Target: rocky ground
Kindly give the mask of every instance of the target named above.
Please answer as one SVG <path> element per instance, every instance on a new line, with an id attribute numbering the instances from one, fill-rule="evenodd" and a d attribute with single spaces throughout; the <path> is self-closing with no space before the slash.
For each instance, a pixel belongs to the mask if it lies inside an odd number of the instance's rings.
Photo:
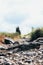
<path id="1" fill-rule="evenodd" d="M 7 49 L 3 50 L 0 50 L 0 65 L 43 65 L 43 46 L 39 46 L 41 47 L 39 49 L 35 48 L 31 49 L 33 48 L 29 49 L 27 51 L 26 46 L 25 48 L 24 47 L 22 47 L 23 48 L 22 50 L 20 49 L 21 45 L 18 50 L 18 47 L 12 49 L 11 47 L 9 51 L 9 49 L 5 50 Z M 10 45 L 7 45 L 7 48 L 9 46 L 10 48 Z M 15 51 L 19 50 L 18 52 Z M 12 46 L 14 46 L 13 44 Z M 26 49 L 26 50 L 24 50 L 24 49 Z"/>

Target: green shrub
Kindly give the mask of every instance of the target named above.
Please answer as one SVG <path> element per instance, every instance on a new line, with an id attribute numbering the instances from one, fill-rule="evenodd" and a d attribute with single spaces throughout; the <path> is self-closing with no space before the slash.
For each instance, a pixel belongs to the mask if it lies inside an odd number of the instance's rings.
<path id="1" fill-rule="evenodd" d="M 36 29 L 35 31 L 31 33 L 31 41 L 32 41 L 40 37 L 43 37 L 43 28 L 42 30 L 40 29 Z"/>

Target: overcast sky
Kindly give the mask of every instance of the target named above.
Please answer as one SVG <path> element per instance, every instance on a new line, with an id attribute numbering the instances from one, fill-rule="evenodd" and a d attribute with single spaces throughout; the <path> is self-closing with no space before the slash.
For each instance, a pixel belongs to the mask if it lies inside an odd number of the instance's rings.
<path id="1" fill-rule="evenodd" d="M 0 31 L 3 32 L 1 31 L 11 32 L 15 32 L 16 27 L 19 26 L 22 33 L 23 34 L 27 34 L 25 33 L 31 32 L 31 28 L 34 27 L 35 28 L 39 27 L 43 27 L 43 0 L 0 0 Z"/>

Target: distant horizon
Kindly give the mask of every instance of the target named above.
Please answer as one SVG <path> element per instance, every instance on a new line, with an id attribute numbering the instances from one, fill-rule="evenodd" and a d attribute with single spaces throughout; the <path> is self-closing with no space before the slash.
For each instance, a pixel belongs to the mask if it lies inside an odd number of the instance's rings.
<path id="1" fill-rule="evenodd" d="M 14 32 L 12 32 L 0 31 L 0 33 L 16 33 L 16 31 Z M 35 28 L 33 26 L 33 30 L 42 29 L 43 27 L 39 27 Z M 31 27 L 31 31 L 25 34 L 22 34 L 22 31 L 20 30 L 21 31 L 21 35 L 26 35 L 32 32 L 32 28 Z"/>
<path id="2" fill-rule="evenodd" d="M 18 27 L 19 26 L 22 33 L 22 34 L 26 34 L 32 31 L 32 27 L 36 28 L 43 27 L 43 0 L 0 0 L 0 32 L 11 32 L 9 33 L 14 32 L 15 32 L 16 27 Z"/>

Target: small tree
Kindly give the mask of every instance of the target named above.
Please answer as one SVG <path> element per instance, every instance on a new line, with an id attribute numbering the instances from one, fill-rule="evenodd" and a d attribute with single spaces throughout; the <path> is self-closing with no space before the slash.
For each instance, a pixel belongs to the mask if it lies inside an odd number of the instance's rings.
<path id="1" fill-rule="evenodd" d="M 35 40 L 36 39 L 41 36 L 41 30 L 39 29 L 35 30 L 37 31 L 32 32 L 31 37 L 31 41 Z"/>
<path id="2" fill-rule="evenodd" d="M 16 29 L 17 34 L 18 32 L 19 34 L 20 36 L 21 34 L 21 32 L 18 26 Z"/>

